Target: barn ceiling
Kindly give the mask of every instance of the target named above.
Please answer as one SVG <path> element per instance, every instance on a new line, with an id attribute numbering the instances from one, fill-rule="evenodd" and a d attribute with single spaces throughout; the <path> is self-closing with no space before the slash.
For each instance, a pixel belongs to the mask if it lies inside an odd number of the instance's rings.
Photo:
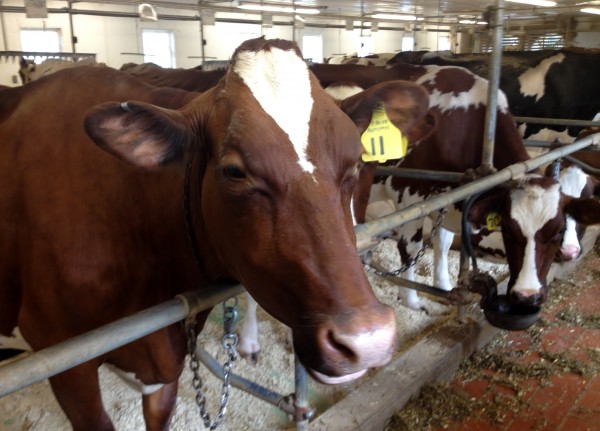
<path id="1" fill-rule="evenodd" d="M 248 3 L 267 5 L 293 5 L 297 7 L 317 7 L 320 11 L 320 15 L 311 16 L 314 20 L 323 17 L 335 17 L 346 18 L 350 17 L 371 19 L 372 15 L 376 13 L 391 13 L 415 15 L 421 19 L 429 21 L 450 21 L 467 16 L 478 17 L 491 5 L 495 5 L 497 1 L 465 0 L 295 0 L 247 0 Z M 600 9 L 600 0 L 587 1 L 583 0 L 556 0 L 556 7 L 542 7 L 516 3 L 505 1 L 505 15 L 508 20 L 540 19 L 549 19 L 575 17 L 583 17 L 600 20 L 600 16 L 581 12 L 582 8 L 595 6 Z M 169 9 L 175 7 L 195 9 L 202 8 L 211 8 L 218 10 L 240 11 L 236 6 L 247 2 L 243 0 L 224 1 L 208 0 L 201 1 L 193 0 L 145 0 L 157 7 Z"/>

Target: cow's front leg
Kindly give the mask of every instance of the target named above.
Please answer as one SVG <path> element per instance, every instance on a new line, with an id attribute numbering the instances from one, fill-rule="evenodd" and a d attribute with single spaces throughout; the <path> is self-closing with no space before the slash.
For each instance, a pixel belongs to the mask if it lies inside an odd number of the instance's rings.
<path id="1" fill-rule="evenodd" d="M 246 293 L 247 305 L 247 309 L 242 324 L 239 336 L 238 352 L 239 352 L 241 356 L 255 365 L 260 361 L 260 345 L 258 341 L 257 303 L 256 302 L 249 293 Z"/>
<path id="2" fill-rule="evenodd" d="M 110 418 L 106 412 L 102 403 L 101 394 L 98 377 L 98 364 L 92 361 L 70 369 L 49 379 L 53 391 L 57 400 L 71 423 L 74 431 L 111 431 L 115 429 Z"/>
<path id="3" fill-rule="evenodd" d="M 176 402 L 178 387 L 178 381 L 163 385 L 159 390 L 143 395 L 143 412 L 147 430 L 150 431 L 164 431 L 168 430 Z"/>
<path id="4" fill-rule="evenodd" d="M 401 258 L 401 262 L 403 266 L 415 259 L 419 250 L 421 250 L 423 243 L 422 239 L 423 225 L 422 221 L 418 221 L 409 222 L 403 225 L 397 232 L 398 246 L 399 253 Z M 412 309 L 428 311 L 422 303 L 415 289 L 399 288 L 399 292 L 398 297 L 403 301 L 404 305 Z M 414 265 L 406 270 L 402 276 L 408 280 L 415 281 Z"/>
<path id="5" fill-rule="evenodd" d="M 434 286 L 449 292 L 453 288 L 450 279 L 448 263 L 448 254 L 454 238 L 454 233 L 440 226 L 436 235 L 432 238 L 434 261 Z"/>

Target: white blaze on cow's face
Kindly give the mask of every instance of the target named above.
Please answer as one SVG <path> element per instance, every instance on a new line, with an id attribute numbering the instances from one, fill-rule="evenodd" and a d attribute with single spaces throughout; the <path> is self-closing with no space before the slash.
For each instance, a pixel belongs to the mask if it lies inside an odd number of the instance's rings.
<path id="1" fill-rule="evenodd" d="M 539 294 L 545 282 L 539 280 L 536 256 L 536 233 L 542 229 L 547 222 L 555 218 L 558 213 L 560 198 L 560 187 L 558 183 L 551 185 L 548 189 L 535 185 L 530 185 L 512 191 L 510 197 L 511 205 L 510 216 L 517 223 L 526 242 L 522 265 L 512 291 L 526 297 Z"/>
<path id="2" fill-rule="evenodd" d="M 474 81 L 473 84 L 469 90 L 457 94 L 453 92 L 442 93 L 436 88 L 430 92 L 430 108 L 437 107 L 442 112 L 458 109 L 462 109 L 467 110 L 471 108 L 476 108 L 480 106 L 486 106 L 487 102 L 488 81 L 464 69 L 464 73 L 471 75 Z M 427 72 L 415 81 L 418 84 L 435 83 L 438 72 L 445 69 L 456 68 L 453 66 L 425 66 Z M 499 90 L 497 102 L 499 111 L 505 114 L 508 110 L 508 100 L 504 92 Z"/>
<path id="3" fill-rule="evenodd" d="M 561 53 L 549 58 L 544 59 L 535 67 L 529 69 L 521 75 L 519 77 L 520 89 L 522 96 L 535 96 L 537 101 L 543 97 L 545 93 L 545 77 L 549 69 L 553 64 L 562 62 L 566 58 L 564 54 Z"/>
<path id="4" fill-rule="evenodd" d="M 307 151 L 310 119 L 313 103 L 308 69 L 305 62 L 301 59 L 295 51 L 273 48 L 269 50 L 251 51 L 243 51 L 239 53 L 236 59 L 234 70 L 243 80 L 266 113 L 273 118 L 278 125 L 288 136 L 298 157 L 298 163 L 303 171 L 313 174 L 315 166 L 307 157 Z"/>

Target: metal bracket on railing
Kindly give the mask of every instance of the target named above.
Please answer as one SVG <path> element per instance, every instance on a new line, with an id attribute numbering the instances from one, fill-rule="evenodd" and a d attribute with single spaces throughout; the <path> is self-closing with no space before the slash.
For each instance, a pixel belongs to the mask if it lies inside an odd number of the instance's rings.
<path id="1" fill-rule="evenodd" d="M 290 415 L 292 419 L 296 423 L 309 420 L 313 417 L 315 413 L 315 409 L 309 406 L 305 407 L 301 407 L 297 405 L 296 397 L 294 393 L 281 398 L 277 406 L 279 408 Z"/>

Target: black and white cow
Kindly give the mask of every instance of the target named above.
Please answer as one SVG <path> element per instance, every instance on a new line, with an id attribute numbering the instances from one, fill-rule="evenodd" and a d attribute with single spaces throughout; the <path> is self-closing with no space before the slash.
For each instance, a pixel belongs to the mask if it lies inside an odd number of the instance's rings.
<path id="1" fill-rule="evenodd" d="M 526 51 L 505 51 L 502 56 L 500 87 L 507 96 L 511 113 L 516 116 L 592 120 L 600 110 L 600 52 L 578 49 L 558 50 Z M 445 53 L 438 55 L 429 54 L 418 56 L 400 53 L 388 62 L 391 64 L 449 65 L 465 67 L 474 73 L 487 79 L 489 78 L 489 54 L 451 54 Z M 532 124 L 520 124 L 519 129 L 523 137 L 528 139 L 550 141 L 557 139 L 564 143 L 572 142 L 577 136 L 582 127 L 551 126 Z"/>

